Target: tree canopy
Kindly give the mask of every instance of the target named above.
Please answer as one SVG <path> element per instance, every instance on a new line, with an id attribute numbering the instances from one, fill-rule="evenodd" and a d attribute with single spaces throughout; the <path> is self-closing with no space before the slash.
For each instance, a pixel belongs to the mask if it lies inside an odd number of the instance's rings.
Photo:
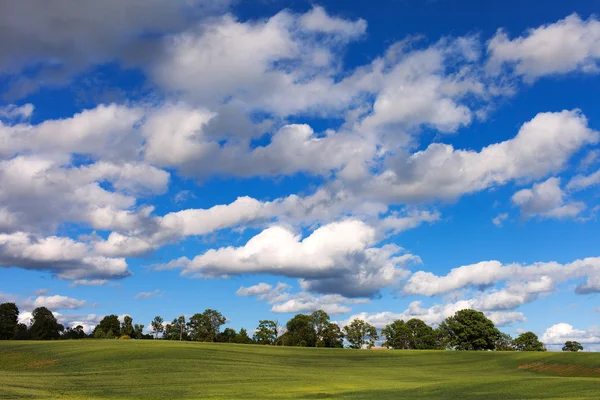
<path id="1" fill-rule="evenodd" d="M 412 350 L 435 349 L 439 347 L 436 333 L 433 328 L 429 326 L 419 319 L 414 318 L 407 321 L 406 323 L 402 320 L 397 320 L 387 326 L 382 330 L 382 334 L 386 337 L 386 341 L 384 342 L 384 346 L 394 349 L 408 349 Z"/>
<path id="2" fill-rule="evenodd" d="M 17 305 L 14 303 L 4 303 L 0 305 L 0 340 L 6 340 L 11 339 L 15 336 L 15 332 L 18 324 L 18 319 L 19 311 Z"/>
<path id="3" fill-rule="evenodd" d="M 470 309 L 465 309 L 456 312 L 453 316 L 446 318 L 439 326 L 440 334 L 451 348 L 458 350 L 494 350 L 497 342 L 500 336 L 500 331 L 494 326 L 493 322 L 489 319 L 481 312 Z"/>
<path id="4" fill-rule="evenodd" d="M 211 342 L 216 342 L 221 326 L 226 323 L 226 318 L 219 312 L 213 309 L 208 309 L 200 314 L 194 314 L 190 319 L 188 323 L 189 330 L 189 334 L 192 340 L 196 341 Z"/>
<path id="5" fill-rule="evenodd" d="M 347 340 L 350 344 L 349 348 L 359 349 L 366 345 L 369 349 L 374 346 L 374 341 L 378 339 L 378 336 L 376 328 L 368 323 L 360 319 L 355 319 L 348 325 L 344 327 L 344 332 Z"/>
<path id="6" fill-rule="evenodd" d="M 274 344 L 277 338 L 278 334 L 277 327 L 277 323 L 272 320 L 260 320 L 257 328 L 254 334 L 254 342 L 258 344 L 264 344 L 269 345 Z"/>
<path id="7" fill-rule="evenodd" d="M 544 344 L 540 341 L 539 341 L 538 337 L 535 333 L 531 332 L 527 332 L 520 334 L 517 338 L 513 340 L 513 345 L 517 351 L 546 351 Z"/>
<path id="8" fill-rule="evenodd" d="M 38 307 L 32 311 L 32 323 L 29 331 L 32 339 L 39 340 L 58 339 L 61 333 L 64 329 L 64 326 L 58 323 L 53 313 L 48 309 L 44 307 Z"/>
<path id="9" fill-rule="evenodd" d="M 579 342 L 575 341 L 566 341 L 564 346 L 562 347 L 562 351 L 574 352 L 583 351 L 584 349 L 583 347 Z"/>

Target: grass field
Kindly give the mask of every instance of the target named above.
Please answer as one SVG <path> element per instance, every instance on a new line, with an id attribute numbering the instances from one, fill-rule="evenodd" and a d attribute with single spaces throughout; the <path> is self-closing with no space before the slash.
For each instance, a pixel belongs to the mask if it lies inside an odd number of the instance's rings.
<path id="1" fill-rule="evenodd" d="M 258 399 L 285 398 L 321 399 L 326 398 L 374 399 L 600 399 L 600 354 L 595 354 L 423 351 L 371 351 L 363 350 L 288 348 L 246 345 L 152 341 L 83 340 L 47 342 L 0 342 L 0 398 L 47 399 L 99 399 L 103 398 L 144 399 L 254 398 Z"/>

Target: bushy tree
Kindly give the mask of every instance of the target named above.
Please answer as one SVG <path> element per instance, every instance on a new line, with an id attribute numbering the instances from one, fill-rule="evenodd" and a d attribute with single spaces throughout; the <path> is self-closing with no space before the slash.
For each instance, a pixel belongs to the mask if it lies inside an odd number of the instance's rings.
<path id="1" fill-rule="evenodd" d="M 481 312 L 469 309 L 465 309 L 456 312 L 453 316 L 449 317 L 439 325 L 439 330 L 444 342 L 448 343 L 448 346 L 457 350 L 494 350 L 497 342 L 500 336 L 499 330 L 495 328 L 494 324 Z"/>
<path id="2" fill-rule="evenodd" d="M 32 311 L 32 323 L 30 329 L 29 329 L 32 340 L 44 340 L 57 339 L 60 337 L 60 333 L 64 330 L 64 326 L 58 323 L 55 317 L 51 311 L 44 307 L 38 307 Z"/>
<path id="3" fill-rule="evenodd" d="M 14 335 L 14 339 L 17 340 L 27 340 L 31 339 L 30 333 L 28 328 L 25 324 L 21 323 L 19 323 L 15 329 Z"/>
<path id="4" fill-rule="evenodd" d="M 378 338 L 378 336 L 376 328 L 368 323 L 360 319 L 355 319 L 348 325 L 344 327 L 344 331 L 346 339 L 350 344 L 349 348 L 359 349 L 366 345 L 370 349 Z"/>
<path id="5" fill-rule="evenodd" d="M 119 338 L 121 331 L 121 324 L 118 318 L 118 316 L 113 314 L 105 316 L 95 328 L 92 335 L 96 338 Z"/>
<path id="6" fill-rule="evenodd" d="M 165 330 L 163 335 L 163 339 L 170 340 L 189 340 L 188 329 L 185 318 L 183 315 L 174 319 L 171 323 L 165 326 Z"/>
<path id="7" fill-rule="evenodd" d="M 255 343 L 260 344 L 270 345 L 274 344 L 277 338 L 278 334 L 277 327 L 277 323 L 272 320 L 260 320 L 257 328 L 254 335 L 253 339 Z"/>
<path id="8" fill-rule="evenodd" d="M 237 335 L 236 331 L 232 328 L 225 328 L 224 330 L 217 335 L 217 341 L 223 343 L 235 343 L 235 342 Z"/>
<path id="9" fill-rule="evenodd" d="M 535 333 L 531 332 L 527 332 L 520 334 L 517 338 L 513 340 L 513 345 L 516 350 L 521 351 L 546 351 L 544 344 L 540 341 L 539 341 L 538 337 Z"/>
<path id="10" fill-rule="evenodd" d="M 15 335 L 15 331 L 17 327 L 18 323 L 18 318 L 19 312 L 18 308 L 15 303 L 4 303 L 0 305 L 0 340 L 5 340 L 12 339 Z"/>
<path id="11" fill-rule="evenodd" d="M 514 351 L 516 350 L 513 344 L 513 340 L 511 336 L 510 335 L 502 332 L 496 342 L 495 349 L 497 351 Z"/>
<path id="12" fill-rule="evenodd" d="M 154 334 L 154 338 L 157 339 L 159 334 L 163 332 L 164 330 L 163 322 L 164 322 L 163 318 L 159 316 L 156 316 L 152 322 L 151 321 L 152 330 Z"/>
<path id="13" fill-rule="evenodd" d="M 562 347 L 562 351 L 574 352 L 583 351 L 584 349 L 583 347 L 579 342 L 575 341 L 566 341 L 564 346 Z"/>
<path id="14" fill-rule="evenodd" d="M 344 335 L 338 325 L 334 323 L 329 322 L 322 329 L 320 334 L 321 336 L 319 340 L 318 345 L 329 348 L 343 348 L 343 343 Z"/>
<path id="15" fill-rule="evenodd" d="M 413 347 L 411 333 L 409 328 L 406 324 L 404 320 L 395 320 L 390 324 L 386 325 L 386 327 L 382 329 L 382 335 L 386 337 L 383 345 L 389 348 L 396 349 L 410 349 Z"/>
<path id="16" fill-rule="evenodd" d="M 137 339 L 143 339 L 144 337 L 144 335 L 143 330 L 145 325 L 143 324 L 135 324 L 133 328 L 134 332 L 133 337 Z"/>
<path id="17" fill-rule="evenodd" d="M 434 349 L 439 348 L 436 332 L 429 326 L 419 319 L 413 318 L 406 322 L 402 320 L 397 320 L 387 326 L 382 330 L 382 334 L 386 337 L 385 346 L 395 349 L 413 349 L 411 350 Z"/>
<path id="18" fill-rule="evenodd" d="M 241 328 L 239 332 L 237 334 L 235 339 L 235 343 L 244 344 L 248 344 L 252 343 L 252 339 L 248 336 L 246 329 L 242 328 Z"/>
<path id="19" fill-rule="evenodd" d="M 211 309 L 207 309 L 201 314 L 194 314 L 190 319 L 188 323 L 189 331 L 191 339 L 195 341 L 211 342 L 215 342 L 220 331 L 220 327 L 226 322 L 226 318 L 218 311 Z"/>
<path id="20" fill-rule="evenodd" d="M 311 347 L 315 347 L 317 340 L 316 334 L 314 329 L 312 317 L 310 315 L 298 314 L 287 322 L 286 326 L 287 332 L 283 336 L 284 336 L 280 342 L 280 344 L 290 346 Z"/>
<path id="21" fill-rule="evenodd" d="M 72 328 L 67 327 L 64 332 L 62 336 L 63 339 L 73 340 L 78 339 L 82 339 L 86 337 L 86 334 L 83 327 L 84 326 L 78 325 L 76 327 Z"/>
<path id="22" fill-rule="evenodd" d="M 129 315 L 125 315 L 123 319 L 123 323 L 121 324 L 120 335 L 122 336 L 126 336 L 133 337 L 134 335 L 133 320 Z"/>

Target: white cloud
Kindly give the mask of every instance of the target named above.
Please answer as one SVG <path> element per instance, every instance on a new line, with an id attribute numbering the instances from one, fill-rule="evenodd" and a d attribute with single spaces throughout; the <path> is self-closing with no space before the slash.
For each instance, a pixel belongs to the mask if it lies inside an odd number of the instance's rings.
<path id="1" fill-rule="evenodd" d="M 9 106 L 0 107 L 0 119 L 14 120 L 15 119 L 24 119 L 29 118 L 33 113 L 34 107 L 32 104 L 28 103 L 21 106 L 17 106 L 13 104 L 7 105 Z"/>
<path id="2" fill-rule="evenodd" d="M 355 21 L 351 21 L 336 17 L 329 16 L 323 7 L 318 6 L 314 6 L 312 10 L 301 16 L 299 22 L 303 30 L 310 32 L 318 32 L 339 35 L 348 38 L 352 38 L 360 36 L 364 34 L 367 27 L 367 22 L 362 19 Z"/>
<path id="3" fill-rule="evenodd" d="M 77 279 L 72 282 L 69 286 L 73 287 L 82 286 L 102 286 L 108 283 L 110 281 L 106 279 Z"/>
<path id="4" fill-rule="evenodd" d="M 315 295 L 305 292 L 289 293 L 290 286 L 279 282 L 274 288 L 271 284 L 261 283 L 247 288 L 242 287 L 235 293 L 240 296 L 257 296 L 259 300 L 267 302 L 272 305 L 271 312 L 278 313 L 308 313 L 317 310 L 322 310 L 332 315 L 351 312 L 351 308 L 347 305 L 368 303 L 370 299 L 362 298 L 348 298 L 337 294 Z"/>
<path id="5" fill-rule="evenodd" d="M 86 301 L 59 295 L 55 295 L 51 296 L 39 296 L 32 301 L 32 307 L 36 308 L 39 307 L 45 307 L 51 310 L 66 309 L 73 309 L 80 308 L 86 305 Z"/>
<path id="6" fill-rule="evenodd" d="M 511 180 L 529 180 L 539 178 L 561 170 L 573 154 L 585 145 L 597 143 L 600 137 L 600 133 L 589 128 L 585 116 L 578 110 L 537 114 L 532 120 L 522 125 L 516 137 L 506 141 L 490 145 L 478 152 L 470 150 L 456 150 L 450 145 L 438 143 L 431 144 L 424 150 L 413 154 L 406 158 L 402 156 L 395 156 L 388 161 L 390 168 L 370 179 L 364 184 L 362 192 L 369 198 L 376 196 L 380 201 L 384 199 L 390 202 L 420 201 L 437 198 L 442 199 L 454 199 L 464 194 L 475 192 L 506 183 Z"/>
<path id="7" fill-rule="evenodd" d="M 558 323 L 546 329 L 540 340 L 547 345 L 558 345 L 562 346 L 567 341 L 576 341 L 584 345 L 589 344 L 600 344 L 600 331 L 596 327 L 592 327 L 586 330 L 575 329 L 572 325 L 565 323 Z"/>
<path id="8" fill-rule="evenodd" d="M 568 190 L 575 191 L 583 190 L 596 185 L 600 185 L 600 170 L 599 170 L 589 175 L 578 175 L 572 178 L 568 184 L 567 187 Z"/>
<path id="9" fill-rule="evenodd" d="M 524 35 L 511 40 L 504 31 L 499 30 L 493 38 L 488 42 L 488 52 L 490 56 L 488 66 L 492 72 L 500 72 L 500 67 L 507 64 L 513 67 L 515 74 L 522 76 L 530 82 L 542 76 L 566 73 L 576 71 L 591 73 L 595 73 L 599 71 L 598 61 L 600 57 L 600 21 L 593 15 L 587 20 L 583 20 L 575 13 L 562 20 L 530 30 Z"/>
<path id="10" fill-rule="evenodd" d="M 503 226 L 503 222 L 507 220 L 509 216 L 508 213 L 501 213 L 492 219 L 493 224 L 498 227 L 502 227 Z"/>
<path id="11" fill-rule="evenodd" d="M 409 263 L 421 260 L 410 254 L 400 254 L 402 249 L 395 245 L 385 245 L 379 248 L 370 246 L 375 242 L 377 233 L 374 228 L 359 220 L 349 219 L 322 226 L 303 239 L 289 228 L 276 225 L 266 229 L 252 238 L 242 247 L 226 247 L 208 251 L 190 260 L 178 260 L 177 264 L 182 267 L 184 275 L 214 277 L 242 274 L 263 273 L 303 278 L 302 289 L 324 293 L 336 293 L 352 297 L 369 296 L 378 292 L 381 288 L 392 285 L 408 273 L 401 267 Z"/>
<path id="12" fill-rule="evenodd" d="M 522 217 L 527 218 L 537 217 L 562 219 L 575 217 L 585 210 L 586 206 L 581 202 L 566 202 L 566 196 L 560 187 L 560 179 L 553 177 L 541 183 L 535 183 L 531 189 L 524 189 L 517 192 L 512 196 L 512 201 L 515 205 L 519 206 Z"/>
<path id="13" fill-rule="evenodd" d="M 592 258 L 580 259 L 564 265 L 556 262 L 540 262 L 530 265 L 510 264 L 504 265 L 498 261 L 487 261 L 452 269 L 446 276 L 437 276 L 430 272 L 420 271 L 414 273 L 407 281 L 403 288 L 403 292 L 407 294 L 417 294 L 431 296 L 438 295 L 469 287 L 483 287 L 506 281 L 515 289 L 521 285 L 520 289 L 530 293 L 538 293 L 551 290 L 560 283 L 574 279 L 587 278 L 586 282 L 578 285 L 576 292 L 581 293 L 600 291 L 600 258 Z"/>
<path id="14" fill-rule="evenodd" d="M 346 325 L 355 319 L 361 319 L 371 324 L 377 328 L 382 328 L 394 321 L 399 319 L 406 320 L 413 318 L 417 318 L 423 320 L 426 324 L 434 326 L 463 309 L 473 309 L 473 302 L 468 300 L 462 300 L 454 303 L 435 305 L 428 308 L 423 308 L 421 301 L 413 301 L 406 310 L 401 313 L 386 312 L 372 313 L 365 312 L 353 315 L 346 320 L 338 322 L 341 326 Z M 487 311 L 483 313 L 494 322 L 498 326 L 508 325 L 517 322 L 523 322 L 527 320 L 521 312 L 491 311 Z"/>
<path id="15" fill-rule="evenodd" d="M 164 291 L 161 291 L 158 289 L 155 290 L 150 292 L 140 292 L 133 297 L 136 299 L 145 299 L 157 297 L 161 297 L 164 295 Z"/>
<path id="16" fill-rule="evenodd" d="M 11 234 L 0 234 L 0 266 L 7 267 L 17 267 L 34 270 L 44 270 L 53 272 L 61 279 L 78 279 L 89 278 L 112 279 L 125 277 L 131 274 L 124 259 L 120 258 L 109 258 L 95 255 L 86 244 L 64 237 L 51 236 L 47 237 L 38 237 L 22 232 L 18 232 Z"/>

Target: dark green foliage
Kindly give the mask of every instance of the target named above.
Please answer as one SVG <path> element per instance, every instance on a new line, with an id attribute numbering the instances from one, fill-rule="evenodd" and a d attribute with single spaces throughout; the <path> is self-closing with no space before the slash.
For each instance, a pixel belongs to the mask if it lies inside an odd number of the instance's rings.
<path id="1" fill-rule="evenodd" d="M 378 339 L 377 331 L 375 327 L 360 319 L 355 319 L 348 325 L 344 327 L 345 337 L 350 344 L 349 348 L 359 349 L 366 345 L 369 349 L 374 345 L 374 341 Z"/>
<path id="2" fill-rule="evenodd" d="M 226 343 L 235 343 L 236 338 L 237 334 L 235 330 L 231 328 L 225 328 L 223 332 L 219 333 L 217 336 L 217 342 Z"/>
<path id="3" fill-rule="evenodd" d="M 329 322 L 324 327 L 321 332 L 321 336 L 318 340 L 317 344 L 321 347 L 336 348 L 343 348 L 343 343 L 344 335 L 338 325 L 334 323 Z"/>
<path id="4" fill-rule="evenodd" d="M 16 326 L 14 334 L 14 339 L 17 340 L 30 340 L 31 336 L 27 326 L 21 323 Z"/>
<path id="5" fill-rule="evenodd" d="M 207 309 L 201 314 L 194 314 L 188 322 L 189 332 L 191 340 L 206 342 L 217 342 L 217 336 L 220 331 L 220 327 L 226 322 L 226 318 L 218 311 L 211 309 Z"/>
<path id="6" fill-rule="evenodd" d="M 128 315 L 125 315 L 123 319 L 123 323 L 121 325 L 120 335 L 122 336 L 125 335 L 130 337 L 134 337 L 134 333 L 133 322 L 132 318 Z"/>
<path id="7" fill-rule="evenodd" d="M 168 340 L 189 340 L 188 329 L 185 319 L 184 315 L 174 319 L 171 323 L 166 325 L 164 330 L 163 339 Z"/>
<path id="8" fill-rule="evenodd" d="M 145 335 L 143 334 L 144 324 L 135 324 L 133 328 L 134 332 L 132 338 L 140 339 L 144 338 Z"/>
<path id="9" fill-rule="evenodd" d="M 252 343 L 252 339 L 248 336 L 246 329 L 242 328 L 241 328 L 237 335 L 236 334 L 235 343 L 244 344 L 248 344 Z"/>
<path id="10" fill-rule="evenodd" d="M 96 338 L 119 338 L 121 330 L 121 325 L 119 321 L 118 316 L 114 315 L 106 315 L 95 328 L 92 335 Z"/>
<path id="11" fill-rule="evenodd" d="M 64 329 L 63 325 L 59 324 L 51 311 L 44 307 L 38 307 L 32 311 L 32 323 L 30 329 L 29 329 L 32 340 L 43 340 L 58 339 L 61 333 Z"/>
<path id="12" fill-rule="evenodd" d="M 505 333 L 501 333 L 497 341 L 496 342 L 495 350 L 498 351 L 514 351 L 516 350 L 513 344 L 513 340 L 511 336 L 510 335 Z"/>
<path id="13" fill-rule="evenodd" d="M 15 329 L 17 328 L 19 311 L 15 303 L 4 303 L 0 305 L 0 340 L 5 340 L 12 339 L 15 334 Z"/>
<path id="14" fill-rule="evenodd" d="M 582 345 L 579 342 L 575 341 L 567 341 L 563 347 L 562 346 L 562 351 L 570 352 L 574 352 L 583 351 L 584 349 Z"/>
<path id="15" fill-rule="evenodd" d="M 544 344 L 540 341 L 539 341 L 538 337 L 535 333 L 531 332 L 527 332 L 520 334 L 517 338 L 513 340 L 513 345 L 516 350 L 521 351 L 546 351 Z"/>
<path id="16" fill-rule="evenodd" d="M 495 327 L 492 321 L 490 320 L 481 312 L 469 309 L 457 311 L 454 316 L 448 318 L 440 324 L 439 329 L 441 336 L 448 346 L 457 350 L 494 350 L 497 342 L 500 336 L 500 332 Z"/>
<path id="17" fill-rule="evenodd" d="M 163 332 L 164 330 L 163 322 L 164 322 L 163 318 L 159 316 L 156 316 L 152 322 L 151 321 L 152 330 L 154 334 L 154 338 L 157 339 L 159 334 Z"/>
<path id="18" fill-rule="evenodd" d="M 316 334 L 314 329 L 312 317 L 308 315 L 298 314 L 287 322 L 286 327 L 287 328 L 286 337 L 282 340 L 283 345 L 291 346 L 310 347 L 315 347 L 317 340 Z"/>
<path id="19" fill-rule="evenodd" d="M 86 334 L 83 327 L 80 325 L 77 326 L 73 328 L 71 328 L 67 327 L 64 332 L 62 336 L 63 339 L 73 340 L 76 339 L 81 339 L 86 338 Z"/>
<path id="20" fill-rule="evenodd" d="M 260 320 L 257 328 L 254 335 L 253 339 L 255 343 L 269 345 L 274 344 L 276 340 L 278 335 L 277 328 L 277 322 L 270 320 Z"/>
<path id="21" fill-rule="evenodd" d="M 439 348 L 436 331 L 419 319 L 413 318 L 406 322 L 402 320 L 397 320 L 387 326 L 382 330 L 382 334 L 386 337 L 385 346 L 395 349 L 409 349 L 414 350 L 435 349 Z"/>

